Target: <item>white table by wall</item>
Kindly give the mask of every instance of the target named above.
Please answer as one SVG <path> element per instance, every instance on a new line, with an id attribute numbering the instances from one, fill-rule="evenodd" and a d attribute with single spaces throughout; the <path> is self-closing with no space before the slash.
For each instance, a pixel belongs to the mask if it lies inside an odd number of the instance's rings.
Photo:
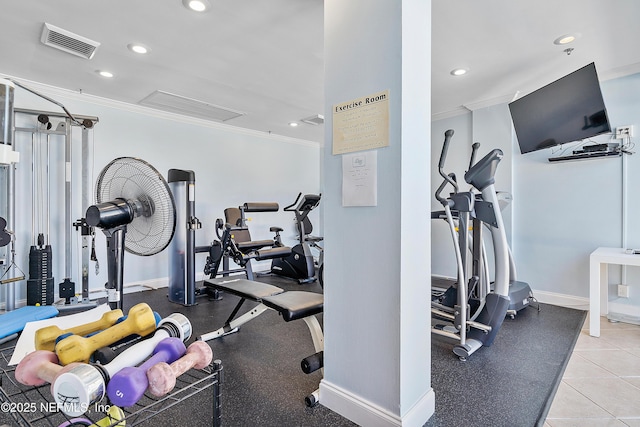
<path id="1" fill-rule="evenodd" d="M 591 336 L 600 337 L 600 317 L 608 313 L 608 264 L 623 265 L 640 266 L 640 255 L 625 253 L 625 249 L 621 248 L 614 248 L 600 247 L 590 254 L 590 315 L 589 332 Z"/>

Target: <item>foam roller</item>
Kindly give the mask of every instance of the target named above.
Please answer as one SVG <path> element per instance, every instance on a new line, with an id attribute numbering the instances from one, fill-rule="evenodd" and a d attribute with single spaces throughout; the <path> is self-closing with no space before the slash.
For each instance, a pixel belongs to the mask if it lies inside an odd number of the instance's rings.
<path id="1" fill-rule="evenodd" d="M 171 391 L 175 386 L 177 377 L 183 374 L 192 368 L 203 369 L 211 363 L 213 357 L 213 353 L 211 347 L 203 341 L 197 341 L 188 346 L 184 356 L 170 364 L 162 362 L 154 365 L 147 372 L 147 377 L 149 384 L 148 388 L 149 392 L 155 396 L 160 397 L 165 395 Z"/>
<path id="2" fill-rule="evenodd" d="M 141 303 L 131 307 L 125 320 L 89 337 L 83 337 L 76 335 L 72 335 L 63 339 L 56 344 L 55 351 L 61 364 L 66 365 L 73 362 L 81 362 L 88 363 L 93 352 L 99 348 L 112 344 L 130 335 L 135 334 L 142 336 L 148 335 L 155 331 L 156 325 L 154 313 L 146 303 Z"/>
<path id="3" fill-rule="evenodd" d="M 75 326 L 64 330 L 54 325 L 49 326 L 39 329 L 35 333 L 35 350 L 43 350 L 54 351 L 55 347 L 56 339 L 62 335 L 69 334 L 84 336 L 100 330 L 108 328 L 115 324 L 118 320 L 123 317 L 123 312 L 119 309 L 115 309 L 104 313 L 100 319 L 93 322 Z"/>
<path id="4" fill-rule="evenodd" d="M 178 359 L 185 354 L 186 350 L 185 346 L 181 339 L 169 337 L 162 340 L 156 347 L 152 356 L 138 367 L 125 367 L 114 375 L 109 382 L 107 386 L 107 394 L 111 402 L 119 406 L 126 407 L 133 406 L 142 396 L 145 392 L 149 384 L 147 376 L 147 372 L 150 368 L 158 363 L 171 363 Z"/>

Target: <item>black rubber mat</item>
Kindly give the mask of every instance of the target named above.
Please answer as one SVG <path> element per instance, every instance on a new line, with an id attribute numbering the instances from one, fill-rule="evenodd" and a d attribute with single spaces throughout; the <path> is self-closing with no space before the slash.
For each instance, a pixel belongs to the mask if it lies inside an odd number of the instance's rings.
<path id="1" fill-rule="evenodd" d="M 429 427 L 486 426 L 534 426 L 543 422 L 586 316 L 586 312 L 542 304 L 539 312 L 531 307 L 521 311 L 515 319 L 506 319 L 492 346 L 480 349 L 463 363 L 452 352 L 452 343 L 442 337 L 432 336 L 432 385 L 436 398 L 436 412 L 425 425 Z M 300 361 L 314 352 L 309 330 L 303 321 L 284 322 L 276 312 L 269 310 L 243 326 L 239 332 L 208 342 L 214 352 L 214 358 L 222 361 L 224 372 L 222 388 L 222 424 L 228 426 L 355 426 L 351 422 L 321 405 L 311 408 L 305 406 L 304 397 L 316 389 L 321 378 L 320 371 L 307 375 L 301 371 Z M 190 319 L 194 332 L 191 342 L 198 336 L 222 326 L 239 299 L 226 293 L 220 301 L 209 300 L 206 296 L 197 298 L 197 305 L 186 307 L 169 302 L 166 288 L 125 295 L 125 310 L 139 302 L 146 302 L 163 317 L 179 311 Z M 212 392 L 206 391 L 178 404 L 142 425 L 150 427 L 160 425 L 175 426 L 188 425 L 196 427 L 211 425 L 212 407 Z M 268 276 L 257 279 L 288 290 L 322 292 L 318 283 L 302 285 L 289 279 Z M 0 425 L 11 422 L 0 413 Z M 241 313 L 256 303 L 246 302 Z"/>

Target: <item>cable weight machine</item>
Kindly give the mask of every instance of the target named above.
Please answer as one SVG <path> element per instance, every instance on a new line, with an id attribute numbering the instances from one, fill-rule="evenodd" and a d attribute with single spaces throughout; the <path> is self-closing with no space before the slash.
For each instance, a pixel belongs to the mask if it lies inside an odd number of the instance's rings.
<path id="1" fill-rule="evenodd" d="M 12 111 L 12 121 L 9 127 L 16 141 L 11 144 L 16 151 L 22 151 L 23 158 L 31 157 L 30 171 L 28 163 L 21 167 L 13 165 L 7 168 L 0 168 L 0 181 L 6 180 L 9 208 L 6 214 L 9 228 L 15 231 L 15 240 L 20 244 L 31 240 L 27 256 L 26 252 L 18 246 L 18 258 L 28 262 L 27 305 L 50 305 L 55 303 L 59 310 L 73 309 L 78 310 L 95 306 L 89 299 L 89 241 L 95 233 L 87 226 L 83 218 L 73 223 L 72 211 L 81 208 L 83 213 L 90 204 L 91 185 L 89 151 L 90 132 L 98 121 L 97 117 L 71 115 L 63 105 L 13 80 L 7 81 L 61 107 L 64 113 L 50 112 L 16 108 Z M 73 226 L 82 232 L 82 255 L 74 264 L 73 248 L 75 244 L 73 234 Z M 74 280 L 74 266 L 81 267 L 82 273 L 82 301 L 78 299 Z M 54 271 L 58 274 L 64 274 L 64 280 L 59 284 L 58 293 L 65 300 L 61 305 L 55 301 Z M 13 308 L 17 297 L 13 288 L 7 287 L 6 307 L 8 312 Z M 81 129 L 82 147 L 78 146 L 71 134 L 74 127 Z M 74 181 L 78 178 L 78 162 L 82 168 L 82 179 L 81 186 Z M 24 223 L 29 221 L 29 211 L 31 211 L 31 233 L 30 237 Z M 14 276 L 16 283 L 25 279 L 4 269 L 8 276 Z M 31 193 L 31 205 L 28 197 L 22 196 Z M 55 237 L 49 234 L 53 230 Z M 82 198 L 76 197 L 81 192 Z"/>

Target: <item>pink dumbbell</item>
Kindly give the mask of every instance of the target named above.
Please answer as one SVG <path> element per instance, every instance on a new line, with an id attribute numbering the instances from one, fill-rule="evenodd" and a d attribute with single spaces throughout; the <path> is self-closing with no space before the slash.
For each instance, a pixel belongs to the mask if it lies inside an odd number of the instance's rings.
<path id="1" fill-rule="evenodd" d="M 196 341 L 187 348 L 186 355 L 174 362 L 170 365 L 164 362 L 158 363 L 151 367 L 147 372 L 147 376 L 149 384 L 148 388 L 149 392 L 155 396 L 160 397 L 170 392 L 175 386 L 176 382 L 176 378 L 188 371 L 190 368 L 202 369 L 210 364 L 213 357 L 213 353 L 209 345 L 202 341 Z"/>
<path id="2" fill-rule="evenodd" d="M 25 358 L 21 360 L 15 370 L 15 374 L 16 380 L 22 384 L 32 386 L 39 386 L 48 383 L 53 383 L 57 377 L 73 368 L 77 363 L 71 364 L 64 366 L 58 365 L 59 361 L 57 356 L 54 352 L 45 350 L 37 350 L 28 354 Z"/>

